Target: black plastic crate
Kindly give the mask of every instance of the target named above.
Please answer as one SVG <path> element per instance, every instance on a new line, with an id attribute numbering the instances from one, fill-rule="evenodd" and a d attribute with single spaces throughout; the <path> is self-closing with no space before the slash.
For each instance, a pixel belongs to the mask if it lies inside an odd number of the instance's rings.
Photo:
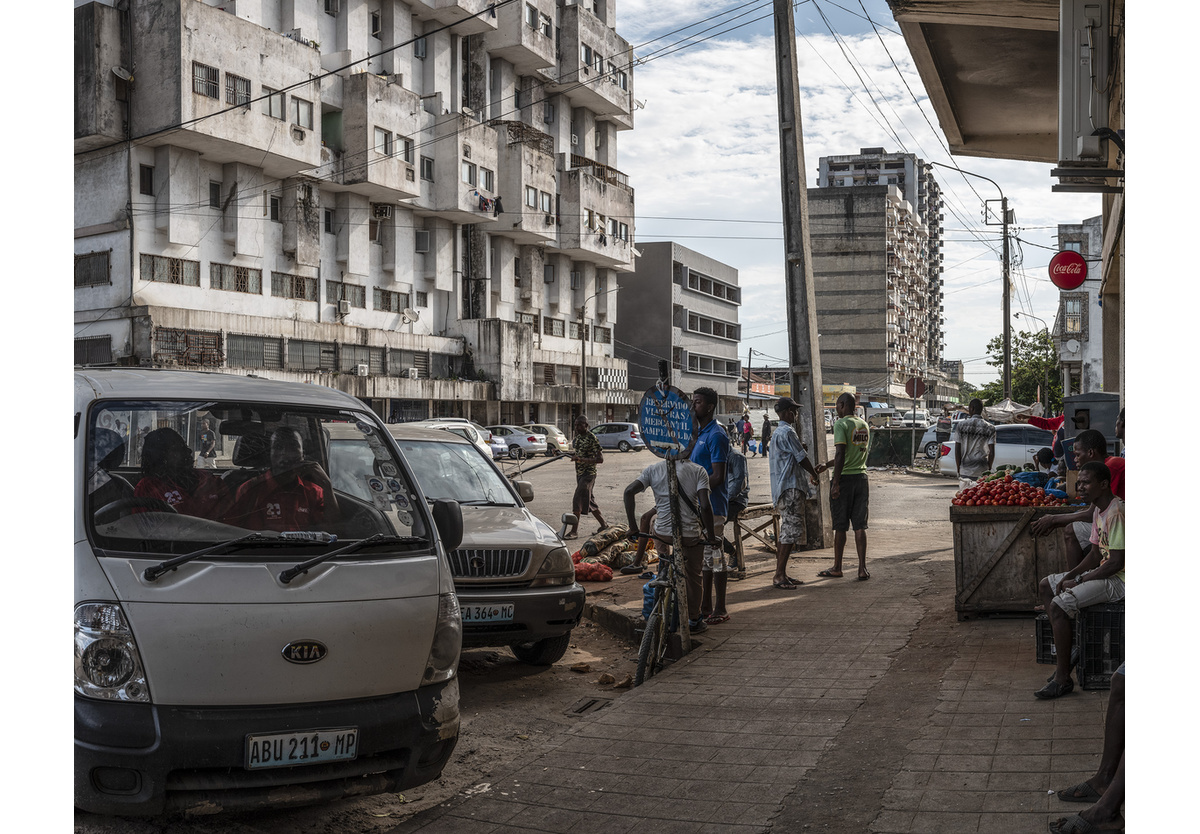
<path id="1" fill-rule="evenodd" d="M 1052 631 L 1047 613 L 1041 613 L 1036 617 L 1035 622 L 1036 662 L 1042 664 L 1056 664 L 1057 660 Z"/>
<path id="2" fill-rule="evenodd" d="M 1086 607 L 1079 612 L 1076 640 L 1080 648 L 1078 679 L 1083 690 L 1109 689 L 1112 675 L 1124 661 L 1124 607 L 1123 602 Z"/>

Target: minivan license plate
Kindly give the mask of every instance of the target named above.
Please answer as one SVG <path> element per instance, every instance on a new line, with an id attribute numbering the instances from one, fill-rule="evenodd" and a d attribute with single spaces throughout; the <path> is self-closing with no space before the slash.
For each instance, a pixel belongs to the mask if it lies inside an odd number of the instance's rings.
<path id="1" fill-rule="evenodd" d="M 500 622 L 511 622 L 514 618 L 516 604 L 506 603 L 498 604 L 471 604 L 463 605 L 461 609 L 463 623 Z"/>
<path id="2" fill-rule="evenodd" d="M 246 769 L 255 769 L 312 764 L 355 759 L 357 755 L 357 727 L 317 730 L 301 733 L 250 735 L 246 736 Z"/>

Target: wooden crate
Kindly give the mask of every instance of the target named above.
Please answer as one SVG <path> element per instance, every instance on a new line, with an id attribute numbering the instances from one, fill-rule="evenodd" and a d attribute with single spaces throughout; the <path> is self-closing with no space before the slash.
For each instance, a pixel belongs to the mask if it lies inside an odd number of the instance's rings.
<path id="1" fill-rule="evenodd" d="M 959 621 L 982 615 L 1035 615 L 1035 606 L 1040 604 L 1037 587 L 1044 576 L 1067 569 L 1061 529 L 1043 537 L 1036 537 L 1027 529 L 1034 519 L 1045 515 L 1077 512 L 1079 507 L 968 507 L 950 506 L 953 531 L 956 585 L 955 607 Z"/>

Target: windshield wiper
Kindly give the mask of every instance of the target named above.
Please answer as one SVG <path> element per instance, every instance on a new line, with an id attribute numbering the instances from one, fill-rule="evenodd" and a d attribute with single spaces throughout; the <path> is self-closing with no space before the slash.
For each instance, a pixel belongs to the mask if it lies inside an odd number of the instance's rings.
<path id="1" fill-rule="evenodd" d="M 499 506 L 512 507 L 517 505 L 511 503 L 502 503 L 490 498 L 486 499 L 464 500 L 457 502 L 462 505 L 475 506 Z"/>
<path id="2" fill-rule="evenodd" d="M 298 564 L 291 568 L 281 572 L 278 579 L 284 584 L 289 584 L 295 577 L 306 573 L 312 568 L 335 557 L 356 551 L 368 546 L 379 544 L 421 543 L 426 542 L 423 538 L 411 536 L 397 536 L 381 533 L 365 538 Z"/>
<path id="3" fill-rule="evenodd" d="M 162 575 L 175 569 L 179 566 L 193 560 L 231 547 L 262 544 L 271 545 L 313 545 L 326 544 L 336 540 L 336 535 L 303 533 L 299 534 L 255 532 L 244 536 L 229 540 L 164 561 L 145 570 L 143 576 L 146 581 L 154 581 Z"/>

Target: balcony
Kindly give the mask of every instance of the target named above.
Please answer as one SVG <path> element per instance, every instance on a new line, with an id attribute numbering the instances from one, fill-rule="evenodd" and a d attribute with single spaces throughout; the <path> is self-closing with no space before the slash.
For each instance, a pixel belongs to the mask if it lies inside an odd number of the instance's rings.
<path id="1" fill-rule="evenodd" d="M 494 58 L 500 58 L 510 62 L 518 73 L 527 74 L 555 66 L 556 60 L 556 50 L 554 36 L 555 15 L 553 3 L 545 2 L 545 10 L 538 10 L 538 27 L 529 26 L 526 3 L 509 3 L 497 9 L 498 20 L 496 29 L 484 36 L 484 49 Z M 542 30 L 542 14 L 546 15 L 549 35 Z"/>
<path id="2" fill-rule="evenodd" d="M 377 75 L 358 72 L 345 78 L 343 84 L 343 110 L 341 115 L 342 148 L 332 154 L 329 181 L 334 184 L 329 190 L 338 190 L 338 184 L 375 202 L 386 203 L 420 196 L 420 187 L 417 181 L 416 146 L 420 128 L 417 119 L 420 103 L 416 94 Z M 324 157 L 331 149 L 322 147 Z"/>
<path id="3" fill-rule="evenodd" d="M 75 152 L 87 151 L 124 139 L 130 84 L 116 74 L 122 63 L 121 15 L 115 8 L 96 2 L 74 8 L 74 30 Z"/>
<path id="4" fill-rule="evenodd" d="M 150 33 L 134 41 L 134 59 L 138 77 L 148 83 L 134 85 L 131 132 L 137 136 L 182 123 L 183 127 L 147 141 L 147 145 L 168 144 L 199 152 L 211 161 L 240 162 L 262 169 L 268 178 L 286 178 L 319 166 L 321 143 L 321 95 L 317 84 L 299 87 L 282 95 L 273 111 L 268 100 L 253 101 L 239 107 L 230 106 L 230 76 L 248 83 L 251 99 L 260 98 L 263 85 L 277 90 L 322 73 L 318 50 L 202 2 L 178 2 L 159 4 L 136 4 L 130 8 L 133 29 Z M 212 82 L 197 92 L 193 74 L 195 64 L 213 71 Z M 299 114 L 293 110 L 294 99 L 304 106 Z"/>
<path id="5" fill-rule="evenodd" d="M 634 194 L 626 176 L 620 172 L 578 156 L 562 154 L 560 158 L 559 180 L 561 220 L 559 247 L 562 252 L 575 258 L 622 271 L 632 271 L 632 254 L 630 242 L 633 238 Z M 626 225 L 626 240 L 613 234 L 609 225 L 611 221 Z"/>
<path id="6" fill-rule="evenodd" d="M 459 224 L 494 223 L 498 150 L 497 132 L 491 125 L 479 123 L 472 115 L 444 116 L 435 123 L 435 140 L 423 144 L 417 154 L 432 157 L 434 180 L 421 180 L 421 196 L 412 204 L 416 215 L 438 216 Z M 492 188 L 488 188 L 486 172 L 491 172 Z M 509 206 L 514 211 L 518 206 Z"/>
<path id="7" fill-rule="evenodd" d="M 507 211 L 499 219 L 492 233 L 509 237 L 523 244 L 541 245 L 555 240 L 558 235 L 558 221 L 553 197 L 557 192 L 552 137 L 519 121 L 492 121 L 491 125 L 498 133 L 498 193 Z M 529 205 L 528 193 L 536 205 Z"/>
<path id="8" fill-rule="evenodd" d="M 413 16 L 420 20 L 437 24 L 454 25 L 454 35 L 474 35 L 496 31 L 498 23 L 498 17 L 488 10 L 494 0 L 412 0 L 409 4 Z M 524 4 L 516 3 L 511 5 L 522 9 Z"/>
<path id="9" fill-rule="evenodd" d="M 621 129 L 629 129 L 633 127 L 632 111 L 633 89 L 632 54 L 630 44 L 581 5 L 559 7 L 558 82 L 547 85 L 548 92 L 564 94 L 575 107 L 584 107 L 596 114 L 598 121 L 611 121 Z"/>

